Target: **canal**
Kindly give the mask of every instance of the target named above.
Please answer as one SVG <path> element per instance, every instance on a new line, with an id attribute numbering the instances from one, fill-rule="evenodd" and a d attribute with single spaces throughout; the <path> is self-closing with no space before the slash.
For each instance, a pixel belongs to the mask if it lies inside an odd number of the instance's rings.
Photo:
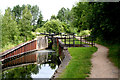
<path id="1" fill-rule="evenodd" d="M 51 78 L 51 77 L 54 73 L 57 68 L 59 67 L 60 63 L 59 57 L 57 53 L 55 51 L 47 49 L 47 50 L 36 51 L 31 53 L 29 53 L 20 57 L 7 62 L 2 65 L 2 79 L 9 78 L 32 78 L 30 79 L 37 78 Z"/>

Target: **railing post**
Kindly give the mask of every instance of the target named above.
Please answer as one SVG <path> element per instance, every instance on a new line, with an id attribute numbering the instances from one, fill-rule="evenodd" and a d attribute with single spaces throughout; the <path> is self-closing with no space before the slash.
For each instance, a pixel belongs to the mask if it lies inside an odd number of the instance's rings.
<path id="1" fill-rule="evenodd" d="M 82 36 L 80 36 L 80 47 L 82 44 Z"/>
<path id="2" fill-rule="evenodd" d="M 91 36 L 92 38 L 92 48 L 93 46 L 93 36 Z"/>
<path id="3" fill-rule="evenodd" d="M 74 41 L 75 36 L 73 32 L 73 45 L 75 48 L 75 39 Z"/>
<path id="4" fill-rule="evenodd" d="M 69 48 L 70 46 L 70 33 L 69 35 Z"/>
<path id="5" fill-rule="evenodd" d="M 66 34 L 65 36 L 65 46 L 66 44 Z"/>
<path id="6" fill-rule="evenodd" d="M 85 39 L 85 45 L 86 43 L 86 36 L 85 34 L 84 41 Z"/>
<path id="7" fill-rule="evenodd" d="M 64 36 L 64 45 L 65 43 L 65 34 Z"/>
<path id="8" fill-rule="evenodd" d="M 93 35 L 93 46 L 95 46 L 95 37 Z"/>
<path id="9" fill-rule="evenodd" d="M 62 40 L 62 33 L 60 33 L 61 37 Z"/>

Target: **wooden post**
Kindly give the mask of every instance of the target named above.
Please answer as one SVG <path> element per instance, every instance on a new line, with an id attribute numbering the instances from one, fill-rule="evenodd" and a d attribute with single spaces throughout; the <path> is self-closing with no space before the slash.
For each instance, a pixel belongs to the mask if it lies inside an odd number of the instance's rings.
<path id="1" fill-rule="evenodd" d="M 26 52 L 26 46 L 22 46 L 24 47 L 24 52 Z"/>
<path id="2" fill-rule="evenodd" d="M 30 50 L 29 47 L 30 48 L 29 44 L 31 43 L 26 44 L 28 45 L 28 51 Z"/>
<path id="3" fill-rule="evenodd" d="M 93 35 L 93 46 L 95 46 L 95 39 Z"/>
<path id="4" fill-rule="evenodd" d="M 59 44 L 58 38 L 56 38 L 57 42 L 57 46 L 58 48 Z"/>
<path id="5" fill-rule="evenodd" d="M 85 41 L 85 45 L 86 43 L 86 34 L 84 39 Z"/>
<path id="6" fill-rule="evenodd" d="M 18 53 L 16 54 L 19 54 L 19 48 L 17 49 Z"/>
<path id="7" fill-rule="evenodd" d="M 15 55 L 17 55 L 17 48 L 15 51 Z"/>
<path id="8" fill-rule="evenodd" d="M 69 35 L 69 48 L 70 46 L 70 33 Z"/>
<path id="9" fill-rule="evenodd" d="M 59 55 L 61 55 L 61 46 L 59 46 Z"/>
<path id="10" fill-rule="evenodd" d="M 93 46 L 93 35 L 92 37 L 92 48 Z"/>
<path id="11" fill-rule="evenodd" d="M 75 39 L 74 41 L 75 36 L 73 32 L 73 45 L 75 48 Z"/>
<path id="12" fill-rule="evenodd" d="M 61 35 L 61 40 L 62 38 L 62 33 L 60 33 Z"/>
<path id="13" fill-rule="evenodd" d="M 66 34 L 65 36 L 65 46 L 66 44 Z"/>
<path id="14" fill-rule="evenodd" d="M 64 45 L 65 43 L 65 35 L 64 37 Z"/>

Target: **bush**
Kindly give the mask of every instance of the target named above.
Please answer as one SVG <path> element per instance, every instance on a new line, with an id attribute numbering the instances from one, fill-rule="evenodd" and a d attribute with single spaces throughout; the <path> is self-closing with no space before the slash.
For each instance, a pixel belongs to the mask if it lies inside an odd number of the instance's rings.
<path id="1" fill-rule="evenodd" d="M 46 31 L 44 27 L 40 27 L 42 28 L 37 28 L 35 32 L 44 33 L 42 32 Z"/>
<path id="2" fill-rule="evenodd" d="M 90 35 L 91 31 L 89 30 L 84 30 L 80 32 L 79 35 L 79 36 Z"/>
<path id="3" fill-rule="evenodd" d="M 51 20 L 47 22 L 43 25 L 43 29 L 44 27 L 47 33 L 48 32 L 55 33 L 64 32 L 64 29 L 61 22 L 58 20 L 53 20 L 55 19 Z"/>

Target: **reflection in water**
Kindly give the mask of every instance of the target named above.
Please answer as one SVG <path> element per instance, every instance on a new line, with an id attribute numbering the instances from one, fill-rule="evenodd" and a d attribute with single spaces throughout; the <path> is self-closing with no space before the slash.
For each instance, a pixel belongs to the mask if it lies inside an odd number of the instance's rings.
<path id="1" fill-rule="evenodd" d="M 54 52 L 42 52 L 36 51 L 36 52 L 28 54 L 14 60 L 8 62 L 4 64 L 3 65 L 2 67 L 4 71 L 3 72 L 2 77 L 5 78 L 50 78 L 53 74 L 54 72 L 58 67 L 60 63 L 60 62 L 56 53 Z"/>
<path id="2" fill-rule="evenodd" d="M 42 68 L 41 71 L 39 67 L 39 73 L 38 74 L 34 74 L 33 72 L 32 76 L 31 74 L 32 78 L 37 78 L 35 77 L 40 78 L 46 78 L 47 75 L 47 78 L 50 78 L 52 73 L 53 75 L 54 73 L 54 69 L 51 69 L 48 64 L 44 64 L 46 65 L 42 65 L 41 68 Z M 54 68 L 57 69 L 57 68 L 58 67 Z"/>

